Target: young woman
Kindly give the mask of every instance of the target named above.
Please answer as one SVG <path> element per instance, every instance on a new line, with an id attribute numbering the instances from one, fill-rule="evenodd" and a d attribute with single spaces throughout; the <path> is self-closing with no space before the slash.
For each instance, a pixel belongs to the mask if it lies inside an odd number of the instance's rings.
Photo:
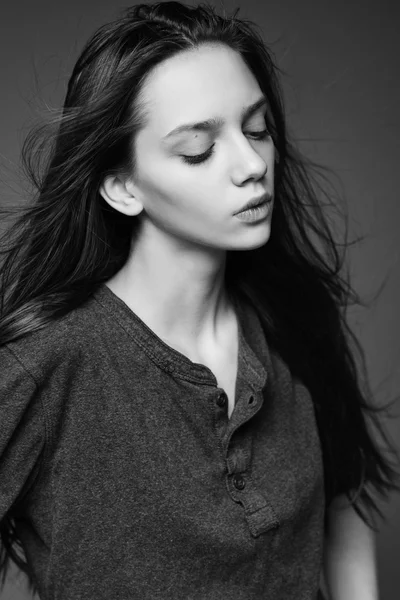
<path id="1" fill-rule="evenodd" d="M 190 8 L 175 1 L 131 7 L 121 18 L 99 29 L 87 43 L 73 70 L 55 140 L 45 165 L 36 134 L 27 138 L 23 156 L 38 193 L 5 233 L 2 266 L 0 340 L 0 510 L 4 573 L 10 558 L 25 570 L 42 600 L 176 599 L 291 600 L 318 598 L 321 584 L 333 600 L 377 599 L 374 541 L 375 516 L 380 514 L 376 493 L 385 495 L 396 486 L 394 467 L 377 442 L 376 431 L 386 436 L 369 397 L 368 387 L 358 374 L 355 350 L 364 355 L 345 321 L 345 308 L 356 296 L 341 273 L 343 265 L 327 223 L 311 165 L 297 150 L 287 132 L 277 67 L 256 27 L 235 17 L 221 17 L 208 4 Z"/>

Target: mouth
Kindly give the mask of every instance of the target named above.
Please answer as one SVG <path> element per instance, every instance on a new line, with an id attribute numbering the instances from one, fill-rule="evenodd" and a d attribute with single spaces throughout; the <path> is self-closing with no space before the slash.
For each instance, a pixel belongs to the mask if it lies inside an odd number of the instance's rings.
<path id="1" fill-rule="evenodd" d="M 258 206 L 267 202 L 269 202 L 272 200 L 272 196 L 270 193 L 266 192 L 261 196 L 257 198 L 252 199 L 243 206 L 240 210 L 235 212 L 235 215 L 250 209 Z"/>

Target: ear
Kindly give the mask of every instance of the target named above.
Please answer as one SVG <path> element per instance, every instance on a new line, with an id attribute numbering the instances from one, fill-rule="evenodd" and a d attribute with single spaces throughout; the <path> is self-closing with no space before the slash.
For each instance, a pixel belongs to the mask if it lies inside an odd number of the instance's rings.
<path id="1" fill-rule="evenodd" d="M 143 209 L 143 205 L 134 194 L 133 187 L 129 182 L 125 181 L 119 175 L 107 175 L 104 179 L 100 187 L 99 192 L 108 204 L 120 212 L 129 216 L 134 216 L 139 214 Z"/>

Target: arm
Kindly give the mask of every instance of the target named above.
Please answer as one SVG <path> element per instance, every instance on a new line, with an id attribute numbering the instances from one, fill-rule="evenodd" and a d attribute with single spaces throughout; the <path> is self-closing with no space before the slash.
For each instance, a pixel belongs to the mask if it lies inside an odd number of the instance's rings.
<path id="1" fill-rule="evenodd" d="M 376 562 L 375 537 L 374 531 L 367 526 L 357 514 L 344 495 L 335 498 L 328 510 L 328 529 L 325 538 L 323 573 L 323 584 L 322 588 L 328 600 L 378 600 L 378 588 Z"/>

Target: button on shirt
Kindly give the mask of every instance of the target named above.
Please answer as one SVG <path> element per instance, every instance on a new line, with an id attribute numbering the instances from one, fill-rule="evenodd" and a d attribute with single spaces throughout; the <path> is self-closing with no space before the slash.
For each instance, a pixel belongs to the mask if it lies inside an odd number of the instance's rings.
<path id="1" fill-rule="evenodd" d="M 180 600 L 314 600 L 318 593 L 323 547 L 324 505 L 323 463 L 312 400 L 306 386 L 292 377 L 288 366 L 269 348 L 255 310 L 248 304 L 238 304 L 239 356 L 234 409 L 229 419 L 227 398 L 210 369 L 191 360 L 164 342 L 104 284 L 86 303 L 44 329 L 0 348 L 0 518 L 11 509 L 38 584 L 41 600 L 175 599 Z"/>
<path id="2" fill-rule="evenodd" d="M 221 392 L 218 397 L 217 399 L 217 403 L 219 407 L 223 407 L 226 405 L 227 401 L 227 397 L 225 392 Z"/>

